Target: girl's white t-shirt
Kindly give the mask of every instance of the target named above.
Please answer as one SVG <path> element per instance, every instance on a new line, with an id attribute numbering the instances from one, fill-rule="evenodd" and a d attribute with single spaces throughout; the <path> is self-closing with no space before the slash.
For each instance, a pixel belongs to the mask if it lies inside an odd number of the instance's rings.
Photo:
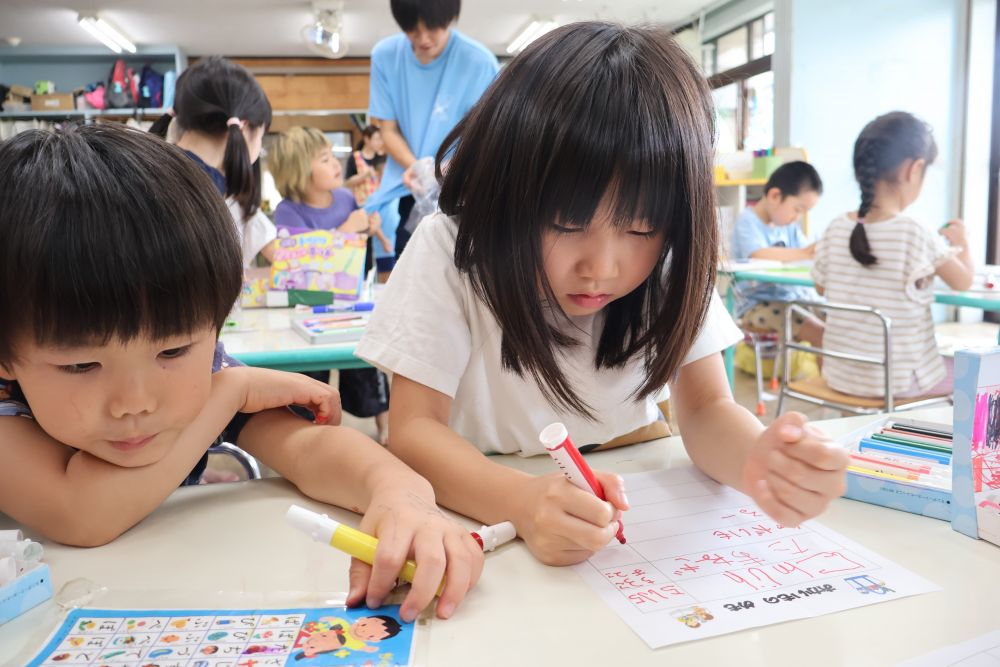
<path id="1" fill-rule="evenodd" d="M 485 303 L 477 297 L 467 276 L 459 272 L 453 261 L 458 224 L 441 213 L 423 219 L 394 269 L 385 290 L 380 295 L 368 327 L 357 348 L 356 355 L 388 373 L 399 374 L 453 398 L 449 427 L 486 453 L 517 453 L 528 456 L 545 452 L 537 437 L 542 428 L 555 421 L 563 421 L 577 446 L 601 444 L 654 422 L 661 417 L 656 403 L 668 397 L 667 391 L 637 402 L 628 397 L 645 379 L 641 360 L 613 370 L 594 369 L 594 353 L 602 327 L 603 314 L 575 318 L 563 329 L 582 343 L 563 352 L 560 367 L 579 396 L 593 408 L 597 422 L 552 407 L 529 375 L 522 377 L 501 367 L 501 329 Z M 712 296 L 705 323 L 685 359 L 685 364 L 723 350 L 743 337 L 716 294 Z"/>
<path id="2" fill-rule="evenodd" d="M 249 268 L 259 252 L 277 237 L 277 231 L 275 226 L 267 216 L 259 209 L 249 218 L 244 221 L 241 205 L 232 198 L 227 198 L 226 203 L 233 218 L 240 236 L 244 268 Z"/>

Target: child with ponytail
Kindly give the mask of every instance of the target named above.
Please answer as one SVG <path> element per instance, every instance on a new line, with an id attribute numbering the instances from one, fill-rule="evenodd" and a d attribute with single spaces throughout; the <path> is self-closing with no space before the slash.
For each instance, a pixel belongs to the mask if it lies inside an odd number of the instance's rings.
<path id="1" fill-rule="evenodd" d="M 953 289 L 965 290 L 972 284 L 973 266 L 962 220 L 952 220 L 939 230 L 949 245 L 903 212 L 921 193 L 926 168 L 934 161 L 938 151 L 929 125 L 908 113 L 896 111 L 878 117 L 865 127 L 855 142 L 853 160 L 855 175 L 862 194 L 857 213 L 845 214 L 832 221 L 817 245 L 813 275 L 817 290 L 832 302 L 875 307 L 892 320 L 892 389 L 896 397 L 943 395 L 952 392 L 951 359 L 943 360 L 937 350 L 931 313 L 934 276 L 938 276 Z M 872 318 L 857 313 L 829 312 L 823 341 L 826 349 L 877 357 L 883 354 L 882 340 L 872 328 Z M 831 388 L 857 396 L 882 397 L 885 391 L 883 370 L 877 366 L 828 357 L 821 370 Z"/>
<path id="2" fill-rule="evenodd" d="M 271 120 L 271 106 L 262 88 L 246 69 L 222 57 L 210 57 L 189 68 L 178 78 L 174 108 L 154 123 L 151 132 L 165 138 L 172 120 L 179 126 L 180 134 L 177 143 L 209 176 L 224 197 L 240 232 L 244 266 L 249 266 L 259 252 L 270 260 L 270 244 L 276 236 L 276 228 L 259 209 L 261 194 L 260 156 L 263 136 Z"/>

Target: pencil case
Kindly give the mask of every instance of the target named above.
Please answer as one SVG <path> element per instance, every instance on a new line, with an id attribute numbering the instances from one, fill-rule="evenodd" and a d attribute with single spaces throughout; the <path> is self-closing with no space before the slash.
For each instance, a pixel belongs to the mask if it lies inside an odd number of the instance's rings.
<path id="1" fill-rule="evenodd" d="M 51 598 L 53 594 L 49 568 L 47 564 L 37 563 L 34 567 L 24 572 L 4 586 L 0 588 L 0 625 L 12 620 L 32 608 Z"/>

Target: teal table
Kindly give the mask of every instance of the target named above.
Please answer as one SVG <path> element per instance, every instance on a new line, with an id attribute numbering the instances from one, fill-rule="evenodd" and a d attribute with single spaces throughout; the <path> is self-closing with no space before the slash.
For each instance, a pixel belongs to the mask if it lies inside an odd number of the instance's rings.
<path id="1" fill-rule="evenodd" d="M 734 289 L 736 281 L 751 281 L 802 286 L 813 287 L 814 283 L 810 274 L 810 268 L 806 266 L 795 266 L 784 268 L 742 270 L 738 268 L 720 269 L 717 275 L 729 278 L 725 291 L 726 307 L 732 315 L 735 311 L 735 298 Z M 976 308 L 986 311 L 1000 311 L 1000 289 L 962 292 L 943 289 L 935 291 L 935 302 L 949 305 Z M 731 387 L 734 379 L 734 346 L 727 349 L 725 353 L 725 364 Z"/>
<path id="2" fill-rule="evenodd" d="M 247 365 L 287 371 L 317 371 L 333 369 L 347 369 L 368 367 L 367 363 L 353 355 L 357 343 L 310 344 L 289 327 L 293 309 L 244 309 L 241 314 L 241 323 L 239 327 L 225 329 L 220 338 L 229 354 Z"/>

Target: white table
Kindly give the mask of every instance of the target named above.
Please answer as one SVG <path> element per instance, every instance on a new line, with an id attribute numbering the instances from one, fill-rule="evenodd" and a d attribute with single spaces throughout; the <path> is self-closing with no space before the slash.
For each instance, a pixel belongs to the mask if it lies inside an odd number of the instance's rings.
<path id="1" fill-rule="evenodd" d="M 1000 628 L 995 600 L 1000 600 L 1000 548 L 951 531 L 949 523 L 849 500 L 837 500 L 821 522 L 941 586 L 944 591 L 652 651 L 569 569 L 540 565 L 519 542 L 488 555 L 484 576 L 452 620 L 430 624 L 429 665 L 775 665 L 887 665 Z M 291 502 L 300 503 L 356 525 L 358 516 L 304 499 L 291 485 L 279 479 L 181 489 L 147 519 L 108 546 L 92 549 L 76 549 L 46 543 L 46 560 L 51 568 L 55 591 L 73 578 L 84 577 L 113 589 L 174 589 L 211 591 L 346 590 L 348 557 L 328 547 L 310 542 L 285 524 L 282 516 Z M 677 437 L 587 456 L 595 467 L 626 473 L 691 465 Z M 0 664 L 5 664 L 25 643 L 24 635 L 45 617 L 49 602 L 0 628 Z M 529 472 L 552 471 L 549 459 L 509 456 L 496 459 Z M 867 416 L 823 422 L 826 431 L 835 436 L 873 419 Z M 914 417 L 949 422 L 952 414 L 948 408 L 908 413 Z M 13 523 L 0 515 L 0 529 Z"/>

